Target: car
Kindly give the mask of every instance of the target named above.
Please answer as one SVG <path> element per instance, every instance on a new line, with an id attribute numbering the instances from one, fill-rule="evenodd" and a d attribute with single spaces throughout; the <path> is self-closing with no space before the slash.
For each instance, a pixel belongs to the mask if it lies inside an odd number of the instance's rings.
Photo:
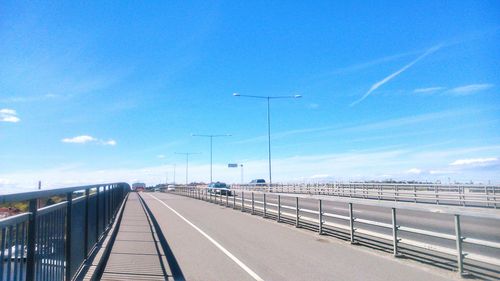
<path id="1" fill-rule="evenodd" d="M 175 185 L 168 185 L 167 187 L 167 191 L 175 191 Z"/>
<path id="2" fill-rule="evenodd" d="M 231 191 L 229 190 L 230 188 L 226 183 L 220 182 L 217 182 L 209 184 L 208 189 L 209 192 L 212 193 L 231 196 Z"/>
<path id="3" fill-rule="evenodd" d="M 266 181 L 263 179 L 256 179 L 252 180 L 249 184 L 252 186 L 266 186 Z"/>

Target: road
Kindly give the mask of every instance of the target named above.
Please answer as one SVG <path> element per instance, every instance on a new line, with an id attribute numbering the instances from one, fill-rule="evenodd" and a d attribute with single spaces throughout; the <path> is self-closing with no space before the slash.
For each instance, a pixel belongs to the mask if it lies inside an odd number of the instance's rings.
<path id="1" fill-rule="evenodd" d="M 338 239 L 326 236 L 319 236 L 313 232 L 268 220 L 206 202 L 172 194 L 158 193 L 143 193 L 142 196 L 157 220 L 172 252 L 186 280 L 402 280 L 456 280 L 456 273 L 424 265 L 417 262 L 401 259 L 396 259 L 385 253 L 362 247 L 357 247 Z"/>

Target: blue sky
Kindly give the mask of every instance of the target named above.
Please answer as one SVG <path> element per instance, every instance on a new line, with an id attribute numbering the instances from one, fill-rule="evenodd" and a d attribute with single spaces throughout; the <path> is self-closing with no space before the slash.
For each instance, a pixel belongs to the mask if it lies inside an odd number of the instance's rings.
<path id="1" fill-rule="evenodd" d="M 135 3 L 90 1 L 58 3 L 3 1 L 0 7 L 0 186 L 5 190 L 19 187 L 32 188 L 40 179 L 48 187 L 105 181 L 144 181 L 151 184 L 172 179 L 175 164 L 177 181 L 184 181 L 184 158 L 174 152 L 201 152 L 190 159 L 190 180 L 209 181 L 209 139 L 193 138 L 190 134 L 233 134 L 229 137 L 214 139 L 214 178 L 230 182 L 240 182 L 240 170 L 227 168 L 227 162 L 244 164 L 245 181 L 267 177 L 266 105 L 264 100 L 233 97 L 234 92 L 251 95 L 303 95 L 302 99 L 276 100 L 271 103 L 273 167 L 274 181 L 297 181 L 387 179 L 500 182 L 500 75 L 500 4 L 496 1 L 411 1 L 367 3 L 363 1 L 332 2 L 220 1 Z"/>

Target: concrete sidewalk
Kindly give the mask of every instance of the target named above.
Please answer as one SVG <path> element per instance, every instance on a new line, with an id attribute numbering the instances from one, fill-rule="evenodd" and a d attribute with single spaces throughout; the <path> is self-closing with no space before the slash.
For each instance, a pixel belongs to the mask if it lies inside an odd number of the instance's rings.
<path id="1" fill-rule="evenodd" d="M 106 281 L 117 280 L 167 280 L 168 276 L 164 266 L 164 256 L 154 230 L 143 207 L 142 206 L 138 194 L 132 192 L 129 196 L 124 211 L 116 239 L 113 244 L 111 252 L 103 273 L 101 279 Z"/>

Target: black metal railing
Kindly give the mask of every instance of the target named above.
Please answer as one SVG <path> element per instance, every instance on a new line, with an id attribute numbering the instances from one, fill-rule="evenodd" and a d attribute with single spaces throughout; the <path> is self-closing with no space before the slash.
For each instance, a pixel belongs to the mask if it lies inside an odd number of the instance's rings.
<path id="1" fill-rule="evenodd" d="M 130 189 L 128 183 L 112 183 L 84 186 L 63 188 L 4 195 L 0 195 L 0 204 L 23 202 L 27 202 L 29 207 L 28 212 L 5 218 L 0 220 L 0 281 L 8 280 L 19 281 L 47 280 L 52 281 L 73 279 L 81 268 L 85 261 L 93 252 L 97 245 L 111 225 L 122 203 Z M 58 198 L 62 202 L 39 208 L 40 201 L 48 198 Z"/>

